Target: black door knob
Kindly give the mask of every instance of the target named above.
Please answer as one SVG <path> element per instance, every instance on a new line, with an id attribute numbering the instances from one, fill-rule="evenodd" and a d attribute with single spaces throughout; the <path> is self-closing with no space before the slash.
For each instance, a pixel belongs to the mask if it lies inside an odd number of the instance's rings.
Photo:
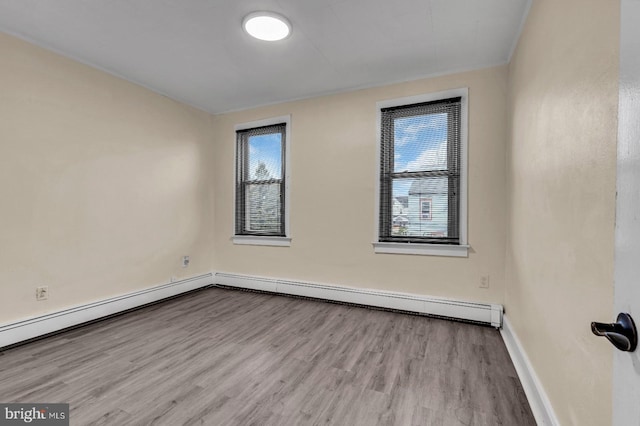
<path id="1" fill-rule="evenodd" d="M 592 322 L 591 325 L 592 332 L 597 336 L 605 336 L 618 350 L 632 352 L 636 349 L 638 340 L 638 335 L 636 327 L 632 318 L 628 313 L 619 313 L 616 323 L 604 323 Z"/>

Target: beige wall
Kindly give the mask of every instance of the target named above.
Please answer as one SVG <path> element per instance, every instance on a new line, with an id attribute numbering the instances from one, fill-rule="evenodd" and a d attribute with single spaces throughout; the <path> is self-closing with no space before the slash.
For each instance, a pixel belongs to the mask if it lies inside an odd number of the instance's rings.
<path id="1" fill-rule="evenodd" d="M 142 88 L 0 33 L 0 251 L 0 324 L 168 282 L 172 276 L 193 275 L 210 271 L 212 260 L 213 203 L 210 188 L 210 116 Z M 35 302 L 35 287 L 49 285 L 49 301 Z M 181 255 L 191 255 L 192 265 L 186 269 L 180 267 Z"/>
<path id="2" fill-rule="evenodd" d="M 510 141 L 508 150 L 509 216 L 506 274 L 506 311 L 563 425 L 608 425 L 611 419 L 612 346 L 590 334 L 590 321 L 612 319 L 615 188 L 617 117 L 619 2 L 595 0 L 535 0 L 509 70 Z"/>
<path id="3" fill-rule="evenodd" d="M 216 267 L 219 271 L 406 292 L 476 301 L 502 302 L 504 293 L 505 191 L 506 97 L 507 67 L 494 68 L 293 102 L 216 116 L 214 123 L 216 157 L 214 161 L 216 204 L 215 242 L 216 246 Z M 376 101 L 469 86 L 469 242 L 472 248 L 469 258 L 455 258 L 409 255 L 374 254 L 372 244 L 374 237 L 376 170 Z M 234 245 L 230 239 L 233 233 L 234 167 L 235 124 L 291 114 L 291 227 L 292 244 L 289 248 Z M 491 274 L 490 289 L 479 289 L 482 274 Z"/>

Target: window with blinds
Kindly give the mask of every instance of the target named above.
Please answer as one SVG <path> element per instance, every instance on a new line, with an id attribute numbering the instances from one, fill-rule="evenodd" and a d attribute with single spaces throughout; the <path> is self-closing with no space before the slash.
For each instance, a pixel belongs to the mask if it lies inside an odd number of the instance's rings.
<path id="1" fill-rule="evenodd" d="M 460 244 L 461 115 L 461 96 L 447 99 L 381 109 L 381 134 L 379 242 L 452 244 Z"/>
<path id="2" fill-rule="evenodd" d="M 272 125 L 241 130 L 237 130 L 236 204 L 235 231 L 236 235 L 257 236 L 285 236 L 285 151 L 286 123 Z"/>

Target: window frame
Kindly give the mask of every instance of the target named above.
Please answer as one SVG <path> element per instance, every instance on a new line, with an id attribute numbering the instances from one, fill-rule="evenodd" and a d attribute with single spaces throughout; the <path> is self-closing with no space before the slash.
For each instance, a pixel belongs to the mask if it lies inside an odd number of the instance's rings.
<path id="1" fill-rule="evenodd" d="M 234 173 L 233 182 L 234 188 L 232 241 L 234 244 L 287 247 L 291 245 L 290 222 L 290 191 L 291 169 L 290 164 L 291 148 L 291 114 L 238 124 L 234 125 L 234 165 L 233 169 Z M 238 157 L 238 139 L 237 132 L 263 127 L 277 125 L 280 124 L 285 124 L 284 158 L 282 165 L 284 169 L 284 236 L 262 235 L 250 235 L 236 234 L 236 204 L 238 195 L 238 168 L 239 164 Z"/>
<path id="2" fill-rule="evenodd" d="M 376 137 L 377 141 L 375 197 L 375 224 L 373 248 L 375 253 L 424 255 L 462 257 L 468 257 L 467 223 L 468 219 L 468 181 L 468 87 L 454 89 L 376 102 Z M 382 109 L 396 107 L 409 106 L 415 104 L 450 99 L 448 98 L 461 97 L 460 112 L 460 175 L 458 228 L 459 234 L 459 244 L 437 244 L 425 242 L 386 242 L 380 241 L 380 203 L 381 189 L 380 184 L 381 168 L 380 164 L 382 151 Z"/>

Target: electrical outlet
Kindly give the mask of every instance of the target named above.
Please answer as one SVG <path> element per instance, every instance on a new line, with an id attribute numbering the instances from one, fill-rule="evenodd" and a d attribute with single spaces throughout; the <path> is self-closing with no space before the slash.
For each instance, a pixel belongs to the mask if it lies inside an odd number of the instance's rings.
<path id="1" fill-rule="evenodd" d="M 183 256 L 182 261 L 182 267 L 185 268 L 189 266 L 190 260 L 188 254 L 187 256 Z"/>
<path id="2" fill-rule="evenodd" d="M 47 300 L 48 298 L 48 286 L 41 286 L 36 288 L 36 300 L 38 301 Z"/>
<path id="3" fill-rule="evenodd" d="M 479 287 L 482 288 L 488 289 L 490 285 L 489 286 L 490 279 L 489 275 L 484 275 L 486 276 L 481 276 L 480 283 Z"/>
<path id="4" fill-rule="evenodd" d="M 175 276 L 171 276 L 170 282 L 173 283 L 177 281 L 179 279 Z"/>

